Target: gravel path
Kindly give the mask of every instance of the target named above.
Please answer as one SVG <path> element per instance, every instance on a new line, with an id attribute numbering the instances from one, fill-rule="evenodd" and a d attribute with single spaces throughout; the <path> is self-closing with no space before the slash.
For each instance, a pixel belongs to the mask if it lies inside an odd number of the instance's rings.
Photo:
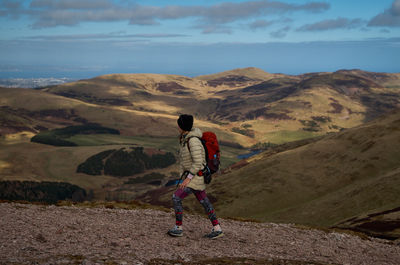
<path id="1" fill-rule="evenodd" d="M 217 264 L 224 257 L 233 257 L 231 264 L 237 264 L 233 260 L 242 260 L 244 264 L 260 261 L 261 263 L 278 264 L 400 264 L 400 247 L 388 241 L 377 239 L 366 240 L 353 235 L 296 228 L 292 225 L 265 223 L 252 223 L 221 219 L 221 223 L 226 236 L 213 241 L 202 237 L 210 231 L 209 219 L 194 215 L 184 215 L 184 238 L 171 238 L 165 233 L 174 223 L 173 212 L 164 212 L 151 209 L 141 209 L 135 210 L 50 206 L 10 203 L 0 203 L 0 264 L 149 264 L 185 264 L 189 263 L 204 264 Z"/>

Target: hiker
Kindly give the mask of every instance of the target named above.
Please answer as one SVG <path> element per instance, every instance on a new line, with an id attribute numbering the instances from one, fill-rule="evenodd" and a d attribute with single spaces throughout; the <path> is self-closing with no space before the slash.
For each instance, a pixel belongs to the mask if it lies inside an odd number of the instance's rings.
<path id="1" fill-rule="evenodd" d="M 182 114 L 177 121 L 180 134 L 180 152 L 179 150 L 181 172 L 184 179 L 175 192 L 172 197 L 176 220 L 176 224 L 174 228 L 169 230 L 168 234 L 172 236 L 179 237 L 183 235 L 182 223 L 183 217 L 183 213 L 182 200 L 187 196 L 193 193 L 204 208 L 213 226 L 211 233 L 204 236 L 213 239 L 220 237 L 224 235 L 221 228 L 213 207 L 205 192 L 206 186 L 201 172 L 206 166 L 205 150 L 201 141 L 202 134 L 201 130 L 197 128 L 193 128 L 193 115 Z"/>

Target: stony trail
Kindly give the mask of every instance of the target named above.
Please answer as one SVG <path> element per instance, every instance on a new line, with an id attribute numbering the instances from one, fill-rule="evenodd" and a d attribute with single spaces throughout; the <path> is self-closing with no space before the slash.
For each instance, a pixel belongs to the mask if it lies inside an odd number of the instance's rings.
<path id="1" fill-rule="evenodd" d="M 197 215 L 184 214 L 184 236 L 180 238 L 172 238 L 165 233 L 174 223 L 173 211 L 167 212 L 151 209 L 141 209 L 127 210 L 123 209 L 91 208 L 72 206 L 53 206 L 12 203 L 0 203 L 0 264 L 222 264 L 380 264 L 400 264 L 400 246 L 389 241 L 372 238 L 367 239 L 346 233 L 330 232 L 313 229 L 304 229 L 288 224 L 258 223 L 234 221 L 227 219 L 220 219 L 225 236 L 214 241 L 203 237 L 211 229 L 209 220 Z"/>

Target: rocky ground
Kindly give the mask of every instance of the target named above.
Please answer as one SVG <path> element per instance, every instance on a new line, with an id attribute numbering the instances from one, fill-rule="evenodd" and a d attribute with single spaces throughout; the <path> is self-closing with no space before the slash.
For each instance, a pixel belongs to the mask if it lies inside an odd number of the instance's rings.
<path id="1" fill-rule="evenodd" d="M 184 236 L 180 238 L 169 237 L 165 232 L 174 225 L 173 211 L 167 212 L 150 209 L 136 209 L 132 210 L 100 208 L 89 208 L 73 206 L 51 206 L 11 203 L 0 203 L 0 264 L 380 264 L 400 264 L 400 246 L 394 242 L 344 233 L 304 228 L 287 224 L 259 223 L 243 222 L 224 219 L 220 220 L 226 236 L 212 241 L 202 236 L 210 231 L 210 221 L 200 216 L 184 215 Z"/>

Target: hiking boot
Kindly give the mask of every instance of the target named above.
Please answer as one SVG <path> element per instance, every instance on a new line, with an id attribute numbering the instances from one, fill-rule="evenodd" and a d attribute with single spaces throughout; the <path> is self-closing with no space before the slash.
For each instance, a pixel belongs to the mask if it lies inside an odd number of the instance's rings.
<path id="1" fill-rule="evenodd" d="M 183 236 L 183 230 L 178 228 L 176 225 L 174 228 L 170 229 L 167 233 L 171 236 L 175 237 L 179 237 Z"/>
<path id="2" fill-rule="evenodd" d="M 205 237 L 210 239 L 214 239 L 224 236 L 224 233 L 221 231 L 216 231 L 213 229 L 212 228 L 212 232 L 206 235 L 205 236 Z"/>

